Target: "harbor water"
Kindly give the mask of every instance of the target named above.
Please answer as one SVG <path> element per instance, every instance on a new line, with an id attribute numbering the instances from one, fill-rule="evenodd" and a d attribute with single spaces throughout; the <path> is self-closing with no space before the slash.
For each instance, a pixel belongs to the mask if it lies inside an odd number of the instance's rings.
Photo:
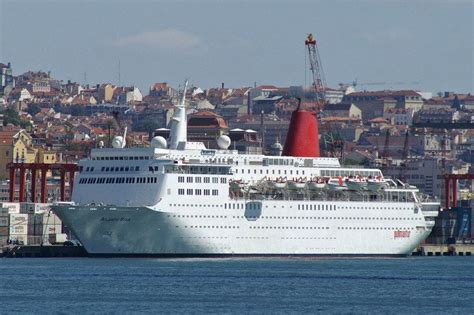
<path id="1" fill-rule="evenodd" d="M 306 313 L 322 312 L 327 313 L 459 313 L 466 314 L 474 312 L 474 257 L 409 257 L 393 259 L 313 259 L 291 258 L 255 259 L 120 259 L 70 258 L 48 259 L 0 259 L 0 297 L 2 314 L 19 313 L 144 313 L 180 312 L 193 313 L 285 313 L 289 312 Z"/>

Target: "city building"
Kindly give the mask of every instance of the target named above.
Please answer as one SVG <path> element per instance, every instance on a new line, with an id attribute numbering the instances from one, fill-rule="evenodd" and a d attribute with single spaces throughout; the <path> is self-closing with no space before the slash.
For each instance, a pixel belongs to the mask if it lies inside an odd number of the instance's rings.
<path id="1" fill-rule="evenodd" d="M 419 188 L 421 192 L 439 200 L 442 193 L 443 181 L 441 164 L 440 160 L 433 158 L 428 158 L 424 159 L 411 159 L 407 160 L 401 165 L 391 165 L 385 168 L 384 175 L 394 178 L 400 178 L 404 181 Z"/>
<path id="2" fill-rule="evenodd" d="M 208 111 L 201 111 L 190 115 L 188 121 L 188 140 L 194 142 L 200 142 L 204 143 L 207 148 L 217 148 L 217 144 L 216 140 L 222 135 L 227 134 L 229 128 L 227 124 L 224 119 L 220 116 L 212 112 Z"/>
<path id="3" fill-rule="evenodd" d="M 3 126 L 0 130 L 0 180 L 8 178 L 8 173 L 7 164 L 13 162 L 35 163 L 36 155 L 37 150 L 32 147 L 32 137 L 24 130 L 18 127 L 10 126 Z"/>
<path id="4" fill-rule="evenodd" d="M 324 116 L 335 117 L 348 117 L 353 118 L 362 119 L 362 111 L 355 105 L 351 103 L 339 103 L 337 104 L 329 104 L 324 107 Z"/>
<path id="5" fill-rule="evenodd" d="M 353 103 L 361 109 L 362 113 L 362 117 L 364 121 L 377 117 L 382 117 L 384 112 L 390 108 L 396 108 L 411 109 L 415 112 L 421 109 L 423 105 L 423 100 L 420 94 L 412 90 L 404 90 L 400 91 L 379 91 L 371 92 L 367 91 L 359 92 L 355 92 L 345 95 L 343 100 L 349 102 Z"/>
<path id="6" fill-rule="evenodd" d="M 9 61 L 6 65 L 2 63 L 0 63 L 0 95 L 5 96 L 7 96 L 14 87 L 14 79 L 12 73 L 12 69 L 11 64 Z"/>
<path id="7" fill-rule="evenodd" d="M 383 114 L 383 118 L 393 125 L 406 126 L 411 126 L 413 122 L 413 118 L 414 114 L 413 110 L 409 108 L 408 109 L 400 108 L 390 108 L 386 110 L 385 110 Z"/>

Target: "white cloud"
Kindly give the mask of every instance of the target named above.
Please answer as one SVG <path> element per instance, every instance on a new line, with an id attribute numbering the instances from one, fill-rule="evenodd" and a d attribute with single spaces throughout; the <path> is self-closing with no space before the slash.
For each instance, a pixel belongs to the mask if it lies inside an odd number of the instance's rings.
<path id="1" fill-rule="evenodd" d="M 116 46 L 124 47 L 129 46 L 146 46 L 150 48 L 163 49 L 174 49 L 197 48 L 202 44 L 197 36 L 174 29 L 164 29 L 162 30 L 154 30 L 142 32 L 134 35 L 126 36 L 117 39 L 112 43 Z"/>

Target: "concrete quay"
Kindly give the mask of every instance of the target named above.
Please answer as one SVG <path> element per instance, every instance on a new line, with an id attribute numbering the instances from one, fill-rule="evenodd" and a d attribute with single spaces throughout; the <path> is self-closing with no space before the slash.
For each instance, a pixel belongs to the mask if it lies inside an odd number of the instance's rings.
<path id="1" fill-rule="evenodd" d="M 424 244 L 420 246 L 417 250 L 412 253 L 413 256 L 474 256 L 474 244 L 464 244 L 460 243 L 458 244 Z"/>

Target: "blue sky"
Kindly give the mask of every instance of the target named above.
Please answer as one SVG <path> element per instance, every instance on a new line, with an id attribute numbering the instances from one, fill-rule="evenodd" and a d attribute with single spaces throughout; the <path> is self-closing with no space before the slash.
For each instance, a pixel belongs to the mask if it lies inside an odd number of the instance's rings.
<path id="1" fill-rule="evenodd" d="M 191 82 L 204 88 L 220 86 L 221 82 L 230 87 L 249 86 L 255 83 L 282 86 L 309 84 L 309 74 L 306 68 L 304 40 L 307 33 L 314 32 L 318 42 L 327 84 L 334 87 L 341 82 L 352 82 L 355 78 L 360 83 L 383 82 L 387 84 L 360 86 L 360 89 L 392 89 L 412 88 L 432 92 L 445 91 L 474 92 L 474 1 L 134 1 L 16 1 L 0 0 L 0 62 L 12 62 L 16 74 L 29 70 L 51 70 L 54 77 L 84 83 L 84 72 L 89 85 L 104 82 L 118 83 L 118 64 L 120 59 L 121 83 L 146 89 L 154 82 L 166 81 L 176 86 L 189 76 Z"/>

